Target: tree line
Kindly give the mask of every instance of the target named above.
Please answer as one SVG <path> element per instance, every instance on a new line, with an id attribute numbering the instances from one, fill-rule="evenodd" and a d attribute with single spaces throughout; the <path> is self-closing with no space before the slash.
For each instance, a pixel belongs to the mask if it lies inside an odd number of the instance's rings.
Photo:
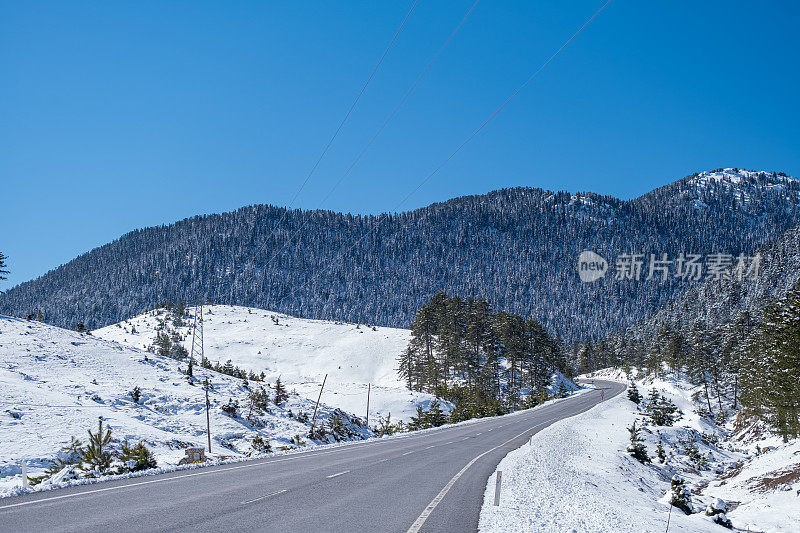
<path id="1" fill-rule="evenodd" d="M 430 393 L 455 404 L 455 421 L 480 416 L 492 416 L 535 403 L 546 396 L 546 388 L 551 382 L 551 376 L 557 370 L 570 377 L 574 372 L 567 362 L 565 350 L 560 340 L 550 335 L 539 321 L 506 312 L 493 310 L 486 299 L 452 297 L 440 291 L 419 309 L 411 325 L 411 338 L 409 344 L 398 360 L 398 372 L 410 390 Z"/>
<path id="2" fill-rule="evenodd" d="M 579 372 L 587 372 L 618 365 L 628 371 L 635 367 L 659 378 L 678 373 L 685 374 L 698 389 L 698 398 L 705 404 L 701 414 L 722 420 L 733 411 L 743 409 L 746 414 L 761 418 L 786 440 L 800 436 L 800 281 L 782 296 L 775 298 L 759 310 L 742 309 L 728 320 L 717 323 L 698 317 L 688 321 L 684 317 L 680 323 L 662 322 L 656 332 L 649 329 L 614 336 L 597 343 L 587 342 L 579 347 Z"/>

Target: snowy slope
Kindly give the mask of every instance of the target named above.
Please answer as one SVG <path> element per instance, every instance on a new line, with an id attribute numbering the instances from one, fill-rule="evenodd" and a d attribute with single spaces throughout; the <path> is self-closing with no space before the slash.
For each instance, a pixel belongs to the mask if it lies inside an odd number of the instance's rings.
<path id="1" fill-rule="evenodd" d="M 407 391 L 397 375 L 397 357 L 407 346 L 410 336 L 409 330 L 324 321 L 303 319 L 259 309 L 224 305 L 212 305 L 203 307 L 205 356 L 212 361 L 224 363 L 229 360 L 236 366 L 259 373 L 263 371 L 270 383 L 280 376 L 281 380 L 304 397 L 316 399 L 324 376 L 328 374 L 322 398 L 325 403 L 362 416 L 366 414 L 367 386 L 371 383 L 370 406 L 370 422 L 375 424 L 378 416 L 391 415 L 393 420 L 407 419 L 416 412 L 416 405 L 427 407 L 434 396 Z M 94 336 L 145 349 L 152 344 L 159 322 L 170 315 L 163 309 L 139 315 L 121 323 L 93 331 Z M 182 344 L 189 350 L 191 346 L 191 329 L 188 325 L 177 329 L 183 339 Z M 189 323 L 195 312 L 195 308 L 189 308 Z"/>
<path id="2" fill-rule="evenodd" d="M 654 388 L 671 401 L 683 412 L 682 416 L 673 427 L 644 426 L 642 436 L 654 465 L 646 466 L 633 462 L 635 474 L 627 476 L 629 484 L 633 485 L 655 472 L 661 474 L 660 488 L 666 492 L 670 476 L 676 472 L 685 479 L 692 493 L 693 504 L 700 515 L 707 504 L 719 498 L 727 502 L 727 516 L 739 530 L 771 532 L 800 531 L 800 455 L 800 438 L 785 443 L 767 430 L 763 423 L 744 419 L 741 415 L 730 419 L 721 427 L 697 413 L 704 399 L 695 397 L 701 388 L 692 385 L 681 375 L 669 375 L 662 379 L 644 375 L 635 382 L 644 399 L 640 407 L 644 406 L 650 390 Z M 627 446 L 629 434 L 625 430 L 637 412 L 632 401 L 621 400 L 619 411 L 615 417 L 595 416 L 593 429 L 600 435 L 606 433 Z M 606 369 L 591 374 L 587 379 L 596 378 L 628 383 L 629 377 L 621 369 Z M 686 454 L 686 444 L 692 440 L 708 465 L 701 466 Z M 657 445 L 660 440 L 668 458 L 664 464 L 657 458 Z M 639 413 L 639 421 L 648 419 Z"/>
<path id="3" fill-rule="evenodd" d="M 637 533 L 665 531 L 669 507 L 659 501 L 668 482 L 654 470 L 640 464 L 624 452 L 627 442 L 627 427 L 634 419 L 632 403 L 622 394 L 580 415 L 557 422 L 533 436 L 533 444 L 524 446 L 508 454 L 497 467 L 503 474 L 500 506 L 494 508 L 494 475 L 488 482 L 478 528 L 481 533 L 520 533 L 534 531 L 605 531 Z M 725 530 L 700 515 L 687 516 L 675 511 L 671 514 L 669 532 L 717 532 Z"/>
<path id="4" fill-rule="evenodd" d="M 271 404 L 269 412 L 258 418 L 259 425 L 226 415 L 220 408 L 231 398 L 246 404 L 247 393 L 242 380 L 195 367 L 193 380 L 183 374 L 187 364 L 102 339 L 36 322 L 0 316 L 0 493 L 19 483 L 20 461 L 27 460 L 30 467 L 29 475 L 35 475 L 43 470 L 73 435 L 86 442 L 87 429 L 96 430 L 98 417 L 102 416 L 111 428 L 116 444 L 125 439 L 133 443 L 143 440 L 155 453 L 160 466 L 175 465 L 184 455 L 183 448 L 206 445 L 206 419 L 204 394 L 199 381 L 207 376 L 214 387 L 210 394 L 213 450 L 217 456 L 235 457 L 248 454 L 253 436 L 260 435 L 271 442 L 273 449 L 292 445 L 289 440 L 297 434 L 305 440 L 310 424 L 298 422 L 293 415 L 313 412 L 314 402 L 294 395 L 281 407 Z M 139 404 L 133 402 L 129 392 L 138 385 L 142 392 Z M 332 408 L 323 405 L 318 419 L 325 420 L 332 414 Z M 368 430 L 355 428 L 361 436 L 369 436 Z"/>

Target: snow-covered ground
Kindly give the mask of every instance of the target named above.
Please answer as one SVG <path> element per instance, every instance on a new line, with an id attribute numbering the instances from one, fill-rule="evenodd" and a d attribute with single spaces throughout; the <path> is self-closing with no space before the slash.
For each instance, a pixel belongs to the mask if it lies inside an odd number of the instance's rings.
<path id="1" fill-rule="evenodd" d="M 213 362 L 224 363 L 229 360 L 236 366 L 259 373 L 264 372 L 268 382 L 274 382 L 277 377 L 302 396 L 316 400 L 323 377 L 328 374 L 322 398 L 325 403 L 362 416 L 366 414 L 367 387 L 371 383 L 370 402 L 370 422 L 375 425 L 378 416 L 387 416 L 391 413 L 392 420 L 406 420 L 416 413 L 416 405 L 426 407 L 434 399 L 433 395 L 408 391 L 397 375 L 397 358 L 408 345 L 410 334 L 409 330 L 335 322 L 304 319 L 255 308 L 221 305 L 203 306 L 203 325 L 205 356 Z M 93 331 L 95 336 L 142 349 L 152 345 L 160 322 L 166 319 L 169 326 L 180 334 L 183 346 L 190 351 L 192 341 L 191 322 L 196 308 L 190 307 L 185 327 L 172 328 L 170 313 L 163 309 L 142 314 L 120 323 Z"/>
<path id="2" fill-rule="evenodd" d="M 683 410 L 683 417 L 672 427 L 646 425 L 641 433 L 653 464 L 644 465 L 625 452 L 629 442 L 628 427 L 637 419 L 641 425 L 642 415 L 624 393 L 578 416 L 561 421 L 535 435 L 532 444 L 511 452 L 497 467 L 502 473 L 501 505 L 493 507 L 495 477 L 488 481 L 479 527 L 480 532 L 567 531 L 600 531 L 665 532 L 669 516 L 669 531 L 725 531 L 703 512 L 707 505 L 721 497 L 728 506 L 728 515 L 737 529 L 769 532 L 800 531 L 800 441 L 782 445 L 768 435 L 760 433 L 759 442 L 717 427 L 697 414 L 690 395 L 696 390 L 684 381 L 647 380 L 637 383 L 645 400 L 652 386 Z M 687 515 L 669 505 L 670 480 L 675 473 L 681 475 L 689 487 L 695 514 Z M 699 458 L 708 464 L 700 466 L 686 455 L 686 445 L 697 448 Z M 620 371 L 601 372 L 602 379 L 628 380 Z M 659 440 L 665 452 L 665 463 L 658 460 L 656 447 Z M 756 456 L 756 445 L 762 450 L 768 443 L 776 447 Z"/>
<path id="3" fill-rule="evenodd" d="M 114 342 L 32 321 L 0 316 L 0 495 L 20 484 L 21 461 L 28 461 L 30 477 L 40 474 L 73 435 L 86 444 L 89 428 L 95 432 L 100 415 L 111 429 L 115 445 L 125 440 L 133 444 L 143 440 L 155 453 L 159 466 L 175 465 L 184 455 L 184 448 L 206 446 L 206 413 L 202 379 L 208 376 L 213 387 L 210 393 L 212 444 L 216 457 L 242 457 L 251 452 L 251 440 L 258 435 L 270 442 L 273 449 L 296 447 L 298 434 L 309 447 L 315 444 L 306 440 L 310 423 L 296 419 L 301 412 L 310 415 L 314 408 L 314 402 L 299 396 L 291 396 L 281 407 L 271 403 L 267 412 L 247 421 L 247 393 L 242 380 L 198 367 L 194 367 L 194 379 L 184 375 L 187 364 Z M 227 416 L 220 407 L 232 398 L 240 402 L 239 417 Z M 334 409 L 322 404 L 317 424 L 329 418 Z M 141 400 L 135 404 L 130 394 L 136 385 L 141 389 Z M 367 429 L 350 426 L 362 438 L 371 434 Z M 261 383 L 250 382 L 253 388 Z"/>

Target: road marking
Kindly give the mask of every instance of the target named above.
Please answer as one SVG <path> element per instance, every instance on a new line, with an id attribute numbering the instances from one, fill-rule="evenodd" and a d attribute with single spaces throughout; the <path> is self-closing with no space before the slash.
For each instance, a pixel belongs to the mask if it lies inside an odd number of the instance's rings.
<path id="1" fill-rule="evenodd" d="M 256 502 L 280 494 L 287 492 L 288 492 L 288 489 L 284 489 L 279 491 L 269 494 L 250 500 L 241 502 L 242 505 L 244 505 Z"/>
<path id="2" fill-rule="evenodd" d="M 546 421 L 531 427 L 499 445 L 486 451 L 474 458 L 466 465 L 454 476 L 428 505 L 407 531 L 407 533 L 418 533 L 430 515 L 444 498 L 458 480 L 473 464 L 486 455 L 499 448 L 526 434 L 529 434 L 539 427 L 545 426 L 585 412 L 600 404 L 594 404 L 566 417 L 563 416 Z"/>
<path id="3" fill-rule="evenodd" d="M 430 446 L 429 446 L 425 448 L 426 450 L 429 449 L 437 447 L 437 445 L 432 445 Z"/>
<path id="4" fill-rule="evenodd" d="M 350 472 L 350 470 L 346 470 L 338 473 L 327 476 L 328 479 L 337 477 L 345 474 Z"/>
<path id="5" fill-rule="evenodd" d="M 414 453 L 414 451 L 408 451 L 410 452 L 403 453 L 402 456 L 408 455 Z"/>
<path id="6" fill-rule="evenodd" d="M 407 533 L 418 533 L 425 522 L 430 515 L 458 480 L 473 464 L 486 455 L 539 427 L 554 422 L 551 420 L 534 426 L 510 439 L 482 453 L 474 458 L 468 463 L 454 476 L 428 505 L 407 531 Z"/>
<path id="7" fill-rule="evenodd" d="M 187 478 L 247 468 L 262 466 L 275 463 L 293 460 L 310 455 L 323 455 L 333 453 L 340 451 L 348 446 L 342 446 L 332 450 L 323 450 L 294 454 L 290 457 L 267 460 L 262 462 L 249 462 L 242 465 L 230 466 L 186 474 L 177 475 L 169 477 L 136 482 L 120 485 L 89 490 L 56 496 L 0 506 L 0 510 L 30 505 L 68 498 L 128 488 L 165 482 Z"/>
<path id="8" fill-rule="evenodd" d="M 171 481 L 187 478 L 224 472 L 234 470 L 264 466 L 280 462 L 290 461 L 310 456 L 325 455 L 362 447 L 385 443 L 390 443 L 404 439 L 424 438 L 429 433 L 418 433 L 394 439 L 379 439 L 370 442 L 356 443 L 351 443 L 328 450 L 312 450 L 290 454 L 286 457 L 272 458 L 261 461 L 249 461 L 241 465 L 227 466 L 185 474 L 162 478 L 148 480 L 107 487 L 88 490 L 0 506 L 0 510 L 15 508 L 41 503 L 81 496 Z M 468 421 L 464 426 L 447 428 L 441 431 L 457 430 L 462 427 L 479 424 L 484 421 L 478 420 Z M 575 414 L 584 412 L 598 404 L 593 404 Z M 548 406 L 537 412 L 543 412 Z"/>
<path id="9" fill-rule="evenodd" d="M 478 436 L 482 434 L 482 432 L 480 432 L 475 435 Z"/>

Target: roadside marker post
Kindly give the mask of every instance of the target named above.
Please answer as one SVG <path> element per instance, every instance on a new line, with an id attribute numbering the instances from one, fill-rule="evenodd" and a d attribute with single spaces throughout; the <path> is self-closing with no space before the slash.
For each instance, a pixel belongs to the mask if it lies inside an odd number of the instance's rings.
<path id="1" fill-rule="evenodd" d="M 29 485 L 28 477 L 27 472 L 27 465 L 26 461 L 22 461 L 21 465 L 22 475 L 22 487 L 26 489 Z"/>
<path id="2" fill-rule="evenodd" d="M 496 482 L 495 491 L 494 506 L 499 506 L 500 498 L 501 484 L 502 476 L 502 472 L 498 471 L 496 475 Z"/>
<path id="3" fill-rule="evenodd" d="M 368 383 L 367 403 L 366 404 L 366 418 L 365 418 L 367 429 L 369 429 L 369 413 L 370 397 L 371 383 Z"/>

